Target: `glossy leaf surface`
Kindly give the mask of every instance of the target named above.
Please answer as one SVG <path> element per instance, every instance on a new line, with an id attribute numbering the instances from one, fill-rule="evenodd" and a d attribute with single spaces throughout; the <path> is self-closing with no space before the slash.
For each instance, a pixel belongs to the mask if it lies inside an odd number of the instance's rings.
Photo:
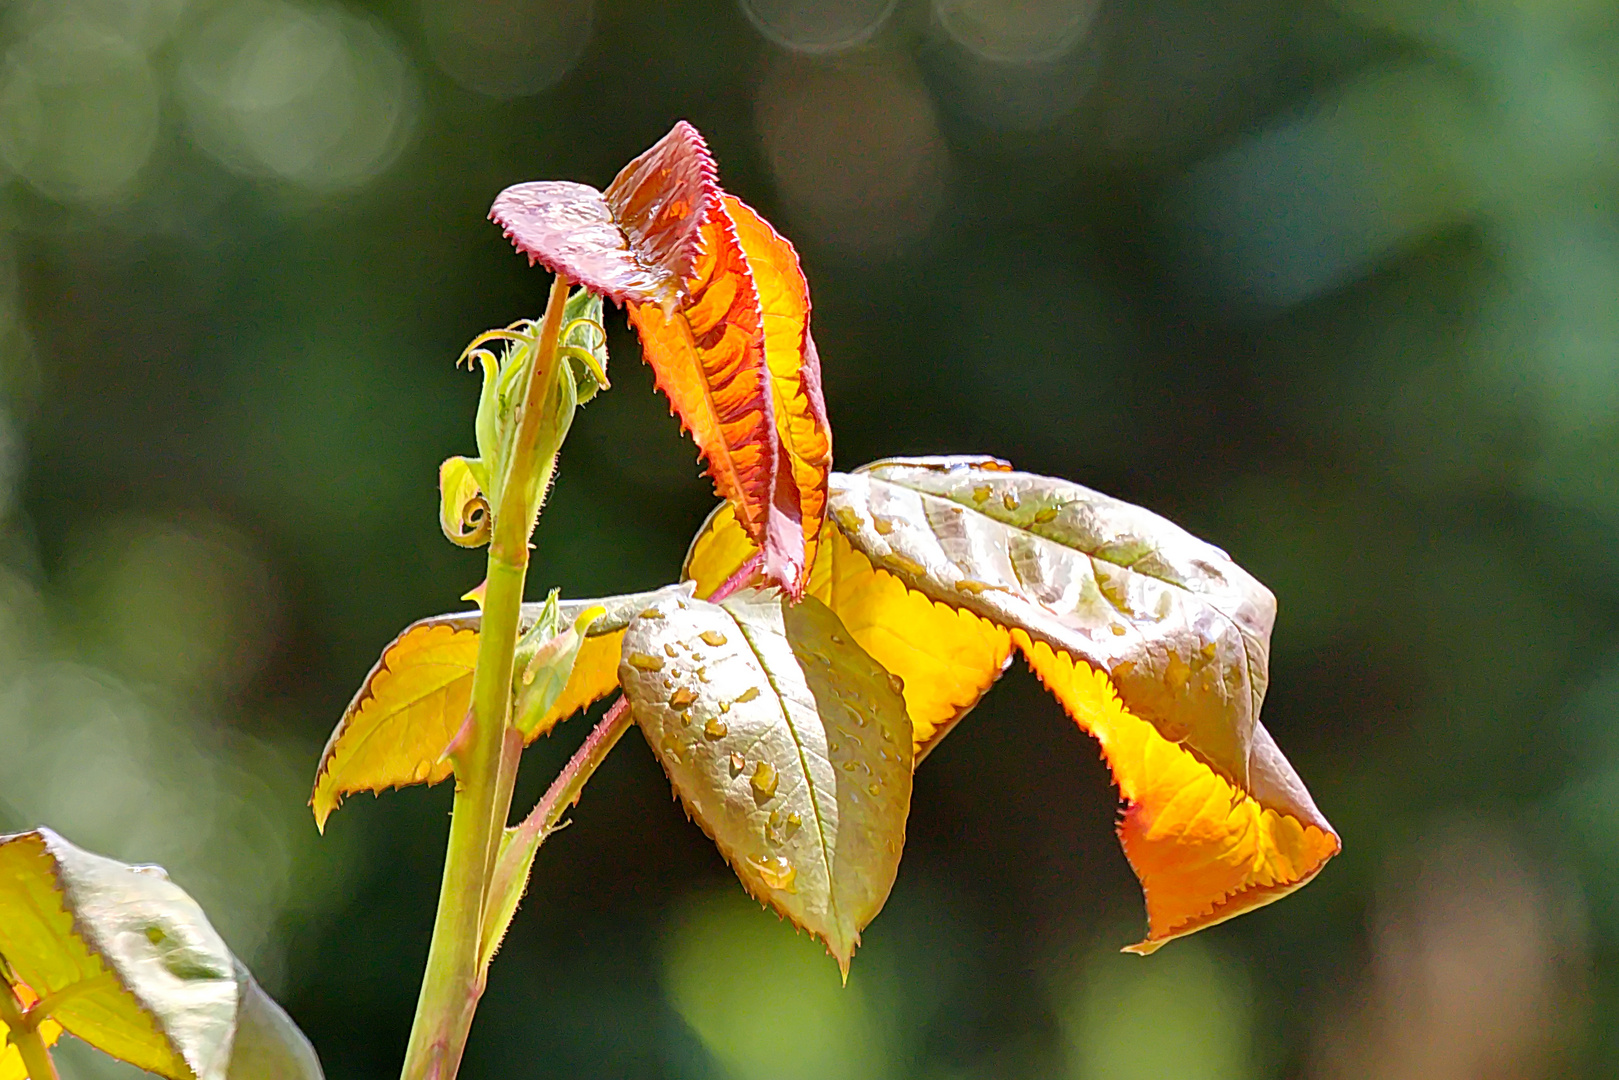
<path id="1" fill-rule="evenodd" d="M 49 1004 L 49 1015 L 70 1033 L 110 1055 L 172 1080 L 251 1080 L 273 1076 L 296 1080 L 321 1076 L 314 1052 L 284 1013 L 264 996 L 191 898 L 156 867 L 134 867 L 82 851 L 46 828 L 0 838 L 0 950 L 9 968 Z"/>
<path id="2" fill-rule="evenodd" d="M 824 546 L 811 573 L 811 595 L 824 595 L 863 646 L 903 676 L 908 670 L 894 648 L 883 654 L 880 641 L 911 623 L 922 600 L 961 612 L 996 649 L 1006 632 L 1080 726 L 1099 739 L 1127 805 L 1119 836 L 1145 890 L 1150 929 L 1141 951 L 1275 899 L 1307 882 L 1338 849 L 1338 839 L 1257 718 L 1267 681 L 1268 640 L 1275 609 L 1272 595 L 1219 551 L 1152 513 L 1067 482 L 1020 473 L 988 458 L 878 462 L 852 475 L 833 474 Z M 701 595 L 749 556 L 749 547 L 720 511 L 694 544 L 686 568 Z M 912 635 L 914 645 L 967 690 L 994 680 L 985 663 L 955 655 L 964 636 Z M 930 723 L 948 728 L 939 703 L 912 701 L 919 737 Z M 860 583 L 868 566 L 876 581 L 862 589 L 837 589 L 840 582 Z"/>
<path id="3" fill-rule="evenodd" d="M 912 760 L 910 731 L 900 690 L 889 673 L 854 642 L 831 609 L 812 598 L 794 605 L 777 593 L 747 591 L 718 604 L 670 597 L 630 622 L 619 675 L 633 713 L 691 817 L 709 834 L 750 893 L 823 941 L 845 972 L 863 929 L 882 907 L 893 884 L 903 846 L 911 792 Z"/>
<path id="4" fill-rule="evenodd" d="M 529 182 L 506 188 L 495 200 L 489 215 L 527 258 L 621 304 L 630 302 L 674 304 L 697 258 L 698 230 L 704 205 L 716 192 L 712 159 L 695 127 L 681 121 L 660 141 L 624 168 L 605 193 L 586 185 L 562 181 Z"/>
<path id="5" fill-rule="evenodd" d="M 434 616 L 412 624 L 384 649 L 329 739 L 322 754 L 310 803 L 320 829 L 347 794 L 442 781 L 454 770 L 444 753 L 466 716 L 476 663 L 481 612 L 474 611 Z M 528 742 L 550 731 L 556 724 L 616 688 L 619 645 L 628 619 L 664 592 L 682 592 L 679 586 L 660 592 L 617 597 L 607 601 L 563 601 L 559 610 L 568 624 L 599 602 L 607 613 L 592 624 L 580 648 L 568 682 L 528 735 Z M 531 627 L 545 605 L 524 604 L 521 628 Z"/>

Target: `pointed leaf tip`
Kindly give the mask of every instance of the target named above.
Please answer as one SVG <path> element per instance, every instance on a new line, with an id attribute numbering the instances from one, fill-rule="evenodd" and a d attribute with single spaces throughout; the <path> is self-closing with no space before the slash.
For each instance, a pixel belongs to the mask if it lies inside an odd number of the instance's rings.
<path id="1" fill-rule="evenodd" d="M 892 887 L 902 852 L 911 791 L 911 732 L 901 695 L 886 671 L 856 644 L 833 612 L 812 598 L 793 606 L 776 592 L 744 591 L 717 605 L 695 600 L 659 604 L 656 617 L 637 618 L 626 633 L 620 676 L 634 715 L 691 817 L 710 835 L 749 893 L 824 942 L 844 974 L 864 928 L 881 909 Z"/>

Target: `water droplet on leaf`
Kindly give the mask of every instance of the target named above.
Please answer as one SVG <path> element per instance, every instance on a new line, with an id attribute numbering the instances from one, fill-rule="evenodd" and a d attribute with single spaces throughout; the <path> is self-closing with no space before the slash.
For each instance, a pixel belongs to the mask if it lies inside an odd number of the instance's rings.
<path id="1" fill-rule="evenodd" d="M 726 644 L 727 640 L 726 636 L 721 632 L 713 630 L 703 631 L 699 636 L 702 640 L 712 647 L 718 647 Z"/>
<path id="2" fill-rule="evenodd" d="M 734 699 L 735 703 L 745 703 L 753 701 L 758 697 L 760 692 L 758 687 L 754 686 L 746 689 Z"/>
<path id="3" fill-rule="evenodd" d="M 717 739 L 725 737 L 728 733 L 728 725 L 724 722 L 715 718 L 710 718 L 706 723 L 704 727 L 704 733 L 708 738 Z"/>
<path id="4" fill-rule="evenodd" d="M 767 800 L 773 796 L 777 789 L 779 778 L 777 771 L 773 765 L 768 762 L 762 761 L 756 765 L 751 781 L 756 797 L 761 800 Z"/>
<path id="5" fill-rule="evenodd" d="M 634 652 L 629 656 L 628 661 L 631 666 L 642 671 L 653 672 L 662 670 L 664 663 L 662 657 L 640 652 Z"/>
<path id="6" fill-rule="evenodd" d="M 670 707 L 676 710 L 686 710 L 696 699 L 696 692 L 687 687 L 680 687 L 674 691 L 669 700 Z"/>
<path id="7" fill-rule="evenodd" d="M 796 869 L 791 862 L 780 856 L 773 856 L 762 858 L 750 856 L 746 859 L 749 865 L 769 887 L 782 891 L 795 892 L 794 883 L 796 876 Z"/>

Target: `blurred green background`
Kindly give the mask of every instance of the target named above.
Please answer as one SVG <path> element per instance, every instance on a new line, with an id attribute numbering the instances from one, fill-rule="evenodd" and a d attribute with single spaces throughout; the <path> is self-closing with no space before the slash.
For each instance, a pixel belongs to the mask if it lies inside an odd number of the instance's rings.
<path id="1" fill-rule="evenodd" d="M 707 135 L 726 184 L 794 238 L 809 277 L 840 464 L 903 453 L 990 452 L 1148 505 L 1228 549 L 1280 596 L 1267 723 L 1345 839 L 1345 852 L 1300 894 L 1141 960 L 1115 951 L 1142 935 L 1140 895 L 1113 838 L 1114 796 L 1096 750 L 1019 669 L 920 771 L 905 865 L 844 990 L 832 960 L 745 898 L 634 735 L 613 755 L 540 863 L 475 1025 L 463 1077 L 989 1080 L 1503 1080 L 1619 1074 L 1619 6 L 1600 0 L 388 0 L 9 0 L 0 19 L 0 832 L 46 822 L 86 848 L 168 867 L 311 1035 L 334 1079 L 396 1075 L 429 935 L 451 792 L 444 786 L 352 800 L 320 839 L 304 806 L 318 748 L 380 647 L 408 620 L 451 608 L 481 577 L 481 556 L 446 544 L 435 522 L 436 462 L 471 450 L 477 380 L 451 363 L 475 332 L 540 312 L 546 284 L 483 218 L 502 186 L 539 177 L 602 183 L 683 116 Z M 619 320 L 613 325 L 613 390 L 580 414 L 538 541 L 530 594 L 599 595 L 669 582 L 713 498 Z M 529 753 L 517 809 L 527 808 L 588 727 L 578 718 Z M 124 1073 L 70 1046 L 63 1071 L 80 1080 Z"/>

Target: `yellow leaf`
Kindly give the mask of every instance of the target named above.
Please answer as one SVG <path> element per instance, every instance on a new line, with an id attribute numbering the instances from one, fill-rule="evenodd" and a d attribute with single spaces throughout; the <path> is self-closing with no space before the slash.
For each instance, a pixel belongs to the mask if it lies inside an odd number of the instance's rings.
<path id="1" fill-rule="evenodd" d="M 450 776 L 454 767 L 444 753 L 466 717 L 478 651 L 479 611 L 431 617 L 412 624 L 386 647 L 334 730 L 322 754 L 310 803 L 320 830 L 347 794 L 425 783 L 435 784 Z M 616 688 L 619 647 L 627 621 L 663 592 L 616 597 L 602 602 L 608 613 L 591 625 L 570 678 L 558 698 L 527 738 L 529 742 L 550 731 L 558 723 Z M 565 601 L 561 607 L 569 623 L 596 601 Z M 524 605 L 524 628 L 533 623 L 543 605 Z"/>
<path id="2" fill-rule="evenodd" d="M 29 1080 L 19 1052 L 16 1047 L 6 1042 L 8 1030 L 4 1023 L 0 1021 L 0 1080 Z M 61 1026 L 53 1020 L 47 1019 L 36 1028 L 46 1047 L 54 1046 L 62 1032 Z M 23 1009 L 30 1007 L 39 999 L 25 983 L 15 987 Z M 0 993 L 5 993 L 4 987 L 0 985 Z"/>

